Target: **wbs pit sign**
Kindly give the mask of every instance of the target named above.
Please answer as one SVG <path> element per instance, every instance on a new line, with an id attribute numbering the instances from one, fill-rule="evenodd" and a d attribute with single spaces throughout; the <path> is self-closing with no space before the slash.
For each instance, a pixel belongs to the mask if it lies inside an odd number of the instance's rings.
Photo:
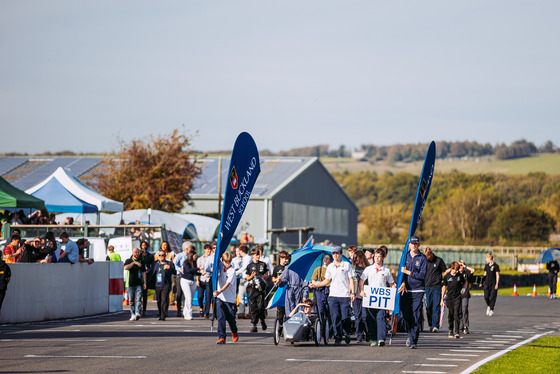
<path id="1" fill-rule="evenodd" d="M 363 301 L 362 306 L 369 308 L 389 310 L 394 310 L 396 293 L 397 293 L 397 288 L 377 287 L 364 286 L 364 290 L 365 296 L 363 297 Z"/>

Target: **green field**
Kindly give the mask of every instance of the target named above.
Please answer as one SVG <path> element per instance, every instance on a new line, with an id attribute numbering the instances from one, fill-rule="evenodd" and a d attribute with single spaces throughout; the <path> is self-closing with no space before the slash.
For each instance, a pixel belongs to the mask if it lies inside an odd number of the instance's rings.
<path id="1" fill-rule="evenodd" d="M 490 373 L 494 374 L 499 373 L 532 373 L 559 373 L 560 347 L 560 337 L 543 337 L 510 352 L 480 367 L 475 373 L 480 374 Z"/>
<path id="2" fill-rule="evenodd" d="M 448 172 L 455 169 L 469 174 L 488 173 L 497 173 L 523 175 L 533 172 L 544 172 L 548 174 L 560 174 L 560 154 L 539 154 L 532 157 L 510 160 L 497 160 L 493 157 L 487 156 L 476 159 L 460 160 L 436 160 L 436 170 L 439 172 Z M 389 171 L 393 173 L 406 172 L 416 174 L 421 170 L 423 162 L 420 161 L 409 163 L 400 162 L 392 164 L 383 161 L 372 163 L 355 161 L 349 158 L 321 158 L 322 162 L 329 171 L 334 172 L 342 172 L 346 170 L 350 172 L 369 171 L 375 171 L 379 174 Z"/>

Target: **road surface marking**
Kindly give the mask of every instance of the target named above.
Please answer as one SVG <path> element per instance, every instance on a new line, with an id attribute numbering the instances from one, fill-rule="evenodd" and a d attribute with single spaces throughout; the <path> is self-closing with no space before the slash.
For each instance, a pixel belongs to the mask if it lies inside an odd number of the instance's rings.
<path id="1" fill-rule="evenodd" d="M 402 363 L 402 361 L 395 361 L 373 360 L 330 360 L 310 359 L 286 359 L 286 361 L 297 362 L 330 362 L 351 363 Z"/>
<path id="2" fill-rule="evenodd" d="M 543 336 L 553 332 L 552 330 L 542 334 L 535 335 L 525 340 L 507 348 L 476 363 L 471 366 L 459 374 L 469 374 L 477 369 L 481 366 L 488 362 L 497 358 L 505 354 L 506 353 L 531 342 Z"/>
<path id="3" fill-rule="evenodd" d="M 95 356 L 77 355 L 73 356 L 69 355 L 26 355 L 23 357 L 28 358 L 92 358 L 113 359 L 142 359 L 147 357 L 145 356 Z"/>

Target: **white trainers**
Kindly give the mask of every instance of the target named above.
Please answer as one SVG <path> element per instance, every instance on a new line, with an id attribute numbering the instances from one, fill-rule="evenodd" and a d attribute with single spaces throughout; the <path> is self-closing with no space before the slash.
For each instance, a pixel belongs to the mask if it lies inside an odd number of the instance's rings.
<path id="1" fill-rule="evenodd" d="M 134 315 L 133 314 L 129 320 L 131 321 L 135 321 L 136 320 L 136 316 Z"/>
<path id="2" fill-rule="evenodd" d="M 488 306 L 486 311 L 486 315 L 489 316 L 490 316 L 490 312 L 491 310 L 489 306 Z"/>
<path id="3" fill-rule="evenodd" d="M 135 319 L 138 320 L 142 317 L 141 316 L 140 314 L 136 314 Z"/>
<path id="4" fill-rule="evenodd" d="M 494 311 L 492 310 L 490 310 L 488 316 L 493 316 L 494 315 Z"/>

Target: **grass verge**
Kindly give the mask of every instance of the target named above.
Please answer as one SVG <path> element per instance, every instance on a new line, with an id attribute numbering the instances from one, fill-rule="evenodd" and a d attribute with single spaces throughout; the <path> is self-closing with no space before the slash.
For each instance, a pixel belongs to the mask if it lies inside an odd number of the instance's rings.
<path id="1" fill-rule="evenodd" d="M 479 374 L 514 373 L 518 374 L 529 373 L 558 373 L 558 361 L 560 358 L 560 337 L 542 337 L 528 344 L 509 352 L 502 356 L 482 366 L 474 373 Z"/>

